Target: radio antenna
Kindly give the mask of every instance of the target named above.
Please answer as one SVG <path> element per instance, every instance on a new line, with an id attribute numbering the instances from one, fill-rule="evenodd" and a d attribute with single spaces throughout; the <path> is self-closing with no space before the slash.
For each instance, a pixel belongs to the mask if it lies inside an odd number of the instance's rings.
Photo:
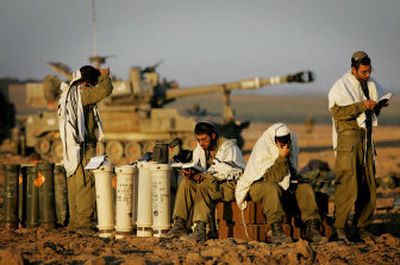
<path id="1" fill-rule="evenodd" d="M 98 55 L 97 54 L 97 43 L 96 26 L 96 15 L 95 4 L 95 0 L 91 0 L 92 8 L 92 56 Z"/>

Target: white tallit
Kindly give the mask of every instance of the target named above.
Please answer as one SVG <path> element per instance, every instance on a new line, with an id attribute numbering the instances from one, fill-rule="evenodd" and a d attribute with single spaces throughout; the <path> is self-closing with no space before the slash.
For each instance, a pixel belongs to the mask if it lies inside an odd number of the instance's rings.
<path id="1" fill-rule="evenodd" d="M 338 106 L 345 106 L 362 101 L 367 100 L 362 90 L 360 82 L 356 78 L 351 72 L 347 72 L 338 80 L 334 84 L 329 92 L 328 98 L 329 100 L 329 111 L 335 104 Z M 376 101 L 383 95 L 383 91 L 382 87 L 370 78 L 367 82 L 369 93 L 370 99 Z M 335 120 L 332 118 L 333 125 L 332 130 L 332 137 L 333 149 L 337 148 L 337 134 Z M 359 127 L 365 128 L 365 124 L 366 116 L 364 112 L 357 117 L 357 122 Z M 372 112 L 372 125 L 377 127 L 378 123 L 376 115 Z"/>
<path id="2" fill-rule="evenodd" d="M 275 162 L 279 155 L 279 151 L 275 141 L 276 132 L 283 127 L 288 131 L 290 131 L 284 123 L 276 123 L 269 127 L 257 141 L 252 151 L 243 174 L 238 180 L 235 192 L 236 201 L 240 209 L 245 209 L 247 205 L 245 199 L 252 183 L 262 178 L 265 173 Z M 297 170 L 297 164 L 298 148 L 296 136 L 291 131 L 291 151 L 289 159 L 292 166 Z M 278 184 L 284 189 L 288 189 L 290 182 L 290 171 Z"/>
<path id="3" fill-rule="evenodd" d="M 68 177 L 74 174 L 80 162 L 81 158 L 80 154 L 81 152 L 81 147 L 84 142 L 85 136 L 87 132 L 85 126 L 84 112 L 81 100 L 80 87 L 74 83 L 80 79 L 81 77 L 79 70 L 73 73 L 73 79 L 69 85 L 63 82 L 60 87 L 62 91 L 59 101 L 58 115 L 60 136 L 63 147 L 63 162 L 67 177 Z M 99 136 L 101 140 L 103 135 L 101 122 L 99 116 L 97 105 L 93 109 L 97 125 L 99 129 Z"/>
<path id="4" fill-rule="evenodd" d="M 230 180 L 237 179 L 242 173 L 245 166 L 245 162 L 241 151 L 236 144 L 234 140 L 225 139 L 223 143 L 219 147 L 215 156 L 213 163 L 207 170 L 212 175 L 220 180 Z M 198 144 L 197 145 L 193 152 L 193 157 L 192 161 L 196 163 L 198 162 L 204 168 L 206 168 L 206 154 L 203 148 Z"/>

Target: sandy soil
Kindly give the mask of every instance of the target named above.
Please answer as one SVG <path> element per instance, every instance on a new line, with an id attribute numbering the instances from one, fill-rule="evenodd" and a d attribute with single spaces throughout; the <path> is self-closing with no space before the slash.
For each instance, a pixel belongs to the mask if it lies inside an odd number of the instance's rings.
<path id="1" fill-rule="evenodd" d="M 80 235 L 68 233 L 67 229 L 63 228 L 48 232 L 38 228 L 21 228 L 15 231 L 0 230 L 0 264 L 179 264 L 400 264 L 400 238 L 396 237 L 399 233 L 399 209 L 389 207 L 385 209 L 378 205 L 375 223 L 378 234 L 377 238 L 363 243 L 354 243 L 332 242 L 321 244 L 311 244 L 303 240 L 284 245 L 274 245 L 263 242 L 247 241 L 235 239 L 217 240 L 209 240 L 203 244 L 191 244 L 178 240 L 166 241 L 155 238 L 138 238 L 133 236 L 120 240 L 101 239 L 97 237 Z M 330 133 L 331 127 L 327 125 L 316 126 L 311 134 L 307 133 L 303 125 L 292 125 L 291 128 L 298 134 L 301 151 L 300 155 L 299 168 L 303 166 L 311 159 L 319 159 L 327 161 L 332 168 L 334 160 L 330 145 Z M 398 127 L 383 127 L 376 130 L 375 139 L 378 147 L 377 168 L 377 177 L 392 173 L 400 175 L 400 131 Z M 256 140 L 269 125 L 263 124 L 255 124 L 243 133 L 246 140 L 245 153 L 247 158 Z M 379 189 L 379 198 L 399 199 L 399 189 L 391 190 L 385 190 Z M 0 162 L 16 162 L 22 160 L 18 157 L 6 157 L 2 155 Z M 0 189 L 3 184 L 0 180 Z M 28 162 L 26 157 L 23 162 Z"/>

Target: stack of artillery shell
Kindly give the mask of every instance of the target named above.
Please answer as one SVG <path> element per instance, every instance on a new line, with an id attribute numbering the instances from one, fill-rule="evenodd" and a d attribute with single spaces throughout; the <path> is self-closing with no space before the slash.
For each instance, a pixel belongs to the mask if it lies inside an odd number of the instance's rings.
<path id="1" fill-rule="evenodd" d="M 26 210 L 27 208 L 25 207 L 27 198 L 27 170 L 29 166 L 30 165 L 21 165 L 19 174 L 18 183 L 18 215 L 19 221 L 22 227 L 26 227 Z"/>
<path id="2" fill-rule="evenodd" d="M 132 213 L 133 209 L 132 205 L 133 197 L 132 193 L 133 189 L 133 180 L 137 178 L 138 171 L 136 166 L 128 165 L 121 166 L 115 167 L 115 171 L 117 175 L 116 205 L 115 210 L 116 214 L 115 221 L 116 239 L 122 239 L 126 235 L 130 235 L 132 232 Z"/>
<path id="3" fill-rule="evenodd" d="M 3 170 L 4 174 L 4 178 L 3 201 L 3 220 L 4 226 L 8 229 L 14 229 L 18 228 L 18 184 L 20 165 L 5 165 Z"/>
<path id="4" fill-rule="evenodd" d="M 155 163 L 153 162 L 142 161 L 138 163 L 138 171 L 139 169 L 138 178 L 138 198 L 137 221 L 137 237 L 153 237 L 152 222 L 152 188 L 151 165 Z"/>
<path id="5" fill-rule="evenodd" d="M 63 166 L 59 165 L 54 169 L 54 164 L 46 162 L 42 162 L 37 165 L 32 164 L 14 165 L 6 165 L 2 166 L 1 173 L 4 175 L 5 183 L 3 191 L 3 222 L 7 228 L 14 229 L 18 228 L 18 222 L 23 227 L 37 227 L 40 225 L 47 230 L 55 228 L 56 220 L 59 225 L 64 226 L 67 222 L 68 217 L 67 198 L 67 187 L 65 173 Z"/>
<path id="6" fill-rule="evenodd" d="M 106 238 L 112 237 L 112 233 L 114 229 L 114 211 L 112 195 L 112 178 L 114 174 L 112 166 L 104 166 L 104 165 L 99 168 L 92 171 L 95 176 L 96 194 L 97 212 L 99 235 L 99 237 Z"/>
<path id="7" fill-rule="evenodd" d="M 68 210 L 67 203 L 68 199 L 67 194 L 67 186 L 66 173 L 63 165 L 56 165 L 54 169 L 54 180 L 55 202 L 55 207 L 57 223 L 61 226 L 65 226 L 67 224 L 68 216 Z"/>
<path id="8" fill-rule="evenodd" d="M 53 171 L 55 165 L 47 162 L 41 162 L 37 164 L 37 172 L 38 176 L 36 180 L 36 184 L 39 188 L 39 195 L 40 215 L 41 227 L 47 230 L 55 229 L 56 218 L 55 209 L 54 183 Z"/>
<path id="9" fill-rule="evenodd" d="M 35 184 L 35 181 L 37 177 L 37 172 L 36 168 L 33 164 L 32 166 L 27 166 L 26 169 L 27 178 L 25 179 L 27 180 L 26 185 L 27 189 L 26 204 L 26 226 L 29 227 L 35 227 L 39 226 L 39 192 L 38 188 Z"/>

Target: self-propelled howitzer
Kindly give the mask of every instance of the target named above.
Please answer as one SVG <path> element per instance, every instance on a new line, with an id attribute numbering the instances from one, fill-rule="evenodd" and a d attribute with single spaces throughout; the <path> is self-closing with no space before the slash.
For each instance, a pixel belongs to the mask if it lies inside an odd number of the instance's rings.
<path id="1" fill-rule="evenodd" d="M 309 71 L 288 75 L 268 78 L 254 78 L 219 84 L 182 88 L 174 81 L 161 80 L 156 70 L 159 63 L 145 68 L 137 67 L 131 67 L 128 80 L 113 79 L 114 90 L 111 95 L 98 105 L 104 128 L 104 140 L 100 145 L 115 163 L 131 162 L 143 155 L 146 151 L 151 151 L 156 141 L 168 142 L 177 137 L 181 138 L 185 148 L 192 148 L 195 141 L 193 134 L 193 128 L 199 117 L 181 115 L 175 108 L 165 106 L 179 98 L 216 93 L 222 93 L 224 97 L 224 108 L 223 121 L 216 124 L 222 136 L 237 139 L 239 146 L 243 146 L 243 139 L 240 132 L 248 126 L 249 122 L 240 122 L 235 120 L 230 101 L 230 95 L 233 90 L 243 90 L 258 89 L 269 85 L 273 85 L 296 82 L 301 83 L 313 82 L 313 74 Z M 56 110 L 51 110 L 32 115 L 27 118 L 24 130 L 27 147 L 32 147 L 45 158 L 57 162 L 62 159 L 62 146 L 59 139 Z M 43 87 L 52 87 L 38 83 L 27 85 L 27 102 L 35 102 L 36 106 L 46 105 L 45 94 Z M 71 75 L 68 71 L 63 70 L 65 79 Z M 58 66 L 52 64 L 53 68 Z"/>

